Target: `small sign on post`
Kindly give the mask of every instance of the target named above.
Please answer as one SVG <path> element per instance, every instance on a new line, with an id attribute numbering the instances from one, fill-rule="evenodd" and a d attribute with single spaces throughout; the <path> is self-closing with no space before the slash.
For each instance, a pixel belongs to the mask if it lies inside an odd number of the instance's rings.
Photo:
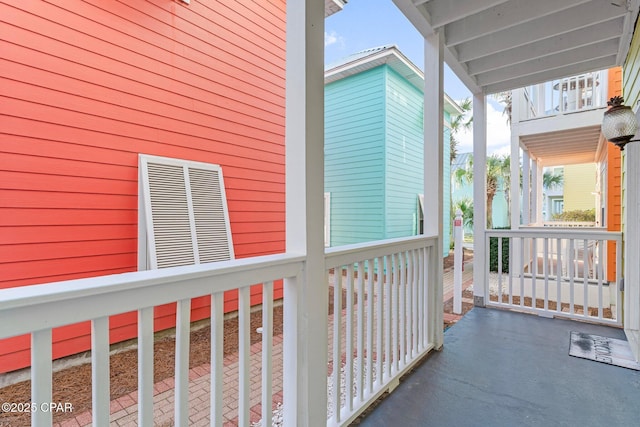
<path id="1" fill-rule="evenodd" d="M 458 209 L 454 220 L 454 281 L 453 304 L 453 314 L 462 314 L 462 280 L 463 258 L 463 234 L 464 236 L 462 211 Z"/>

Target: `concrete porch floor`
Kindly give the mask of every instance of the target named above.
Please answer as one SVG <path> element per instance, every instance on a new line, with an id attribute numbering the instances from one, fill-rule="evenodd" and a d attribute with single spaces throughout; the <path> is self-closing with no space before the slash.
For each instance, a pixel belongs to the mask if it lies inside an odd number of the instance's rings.
<path id="1" fill-rule="evenodd" d="M 406 427 L 445 426 L 633 426 L 640 420 L 640 372 L 569 356 L 569 335 L 572 330 L 610 337 L 624 339 L 624 332 L 620 329 L 566 320 L 543 318 L 531 315 L 492 309 L 475 308 L 445 333 L 445 344 L 442 351 L 434 353 L 412 373 L 360 423 L 364 426 L 380 426 L 393 425 Z"/>

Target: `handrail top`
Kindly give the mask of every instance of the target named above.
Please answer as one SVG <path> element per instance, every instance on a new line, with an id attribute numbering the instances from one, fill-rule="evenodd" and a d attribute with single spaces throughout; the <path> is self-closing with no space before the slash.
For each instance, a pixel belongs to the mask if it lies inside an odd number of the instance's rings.
<path id="1" fill-rule="evenodd" d="M 413 236 L 358 243 L 349 245 L 338 246 L 325 249 L 325 266 L 327 269 L 346 264 L 391 254 L 405 250 L 410 250 L 422 248 L 428 246 L 435 245 L 438 236 L 417 235 Z"/>
<path id="2" fill-rule="evenodd" d="M 570 238 L 574 237 L 583 238 L 589 238 L 590 236 L 595 239 L 600 239 L 608 237 L 618 239 L 622 239 L 622 232 L 618 231 L 608 231 L 604 229 L 571 227 L 564 228 L 560 227 L 528 227 L 527 229 L 505 230 L 484 230 L 487 237 L 511 236 L 518 237 L 557 237 Z"/>
<path id="3" fill-rule="evenodd" d="M 206 278 L 212 278 L 236 273 L 252 271 L 270 267 L 276 267 L 305 262 L 305 256 L 292 253 L 277 254 L 192 265 L 122 273 L 17 287 L 0 289 L 0 310 L 12 309 L 30 305 L 34 303 L 50 303 L 56 301 L 80 298 L 87 296 L 93 297 L 104 294 L 121 291 L 126 291 L 181 281 Z"/>

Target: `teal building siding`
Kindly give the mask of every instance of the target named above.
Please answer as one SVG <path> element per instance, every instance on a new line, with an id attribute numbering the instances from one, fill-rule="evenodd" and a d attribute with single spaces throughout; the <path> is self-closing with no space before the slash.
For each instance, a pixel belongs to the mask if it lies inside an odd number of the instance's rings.
<path id="1" fill-rule="evenodd" d="M 423 93 L 409 83 L 389 67 L 385 66 L 386 76 L 386 152 L 385 159 L 386 168 L 385 193 L 386 197 L 385 210 L 386 238 L 404 237 L 416 234 L 418 214 L 418 195 L 423 192 Z"/>
<path id="2" fill-rule="evenodd" d="M 325 192 L 330 193 L 329 234 L 329 245 L 334 246 L 416 235 L 419 225 L 418 196 L 423 193 L 423 127 L 424 105 L 423 91 L 410 82 L 389 65 L 381 65 L 325 84 Z M 447 177 L 444 187 L 444 230 L 443 257 L 449 254 L 450 204 L 450 183 Z M 450 172 L 449 151 L 449 130 L 445 127 L 444 158 L 444 176 L 448 177 Z M 426 200 L 427 207 L 434 202 Z M 445 111 L 445 120 L 450 116 Z"/>
<path id="3" fill-rule="evenodd" d="M 384 186 L 385 122 L 384 69 L 380 67 L 325 85 L 325 191 L 330 193 L 330 245 L 335 246 L 383 239 L 385 235 L 384 224 Z"/>

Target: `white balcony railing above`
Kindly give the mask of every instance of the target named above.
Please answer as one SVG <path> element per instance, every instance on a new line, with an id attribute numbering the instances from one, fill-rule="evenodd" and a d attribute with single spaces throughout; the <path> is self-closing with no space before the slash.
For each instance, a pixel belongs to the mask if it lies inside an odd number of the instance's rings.
<path id="1" fill-rule="evenodd" d="M 606 107 L 607 97 L 607 70 L 603 70 L 560 79 L 524 88 L 523 115 L 520 119 L 524 120 Z"/>

